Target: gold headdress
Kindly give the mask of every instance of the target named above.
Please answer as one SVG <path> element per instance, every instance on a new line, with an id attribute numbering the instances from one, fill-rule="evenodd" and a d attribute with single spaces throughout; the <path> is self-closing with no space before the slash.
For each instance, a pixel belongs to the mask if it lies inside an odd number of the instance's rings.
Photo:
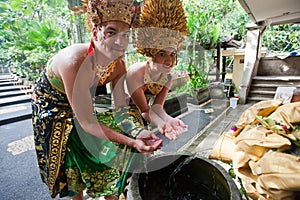
<path id="1" fill-rule="evenodd" d="M 188 35 L 188 30 L 186 18 L 182 4 L 181 0 L 146 0 L 142 9 L 140 19 L 140 28 L 137 29 L 136 47 L 138 52 L 148 57 L 152 57 L 160 50 L 170 47 L 179 50 L 183 46 L 184 36 Z"/>
<path id="2" fill-rule="evenodd" d="M 140 11 L 138 6 L 133 5 L 133 0 L 83 0 L 83 6 L 80 6 L 72 9 L 75 13 L 76 14 L 82 14 L 86 12 L 87 16 L 86 20 L 87 26 L 90 30 L 94 25 L 98 25 L 104 22 L 111 21 L 121 21 L 126 23 L 133 27 L 137 27 L 136 22 L 137 15 Z"/>

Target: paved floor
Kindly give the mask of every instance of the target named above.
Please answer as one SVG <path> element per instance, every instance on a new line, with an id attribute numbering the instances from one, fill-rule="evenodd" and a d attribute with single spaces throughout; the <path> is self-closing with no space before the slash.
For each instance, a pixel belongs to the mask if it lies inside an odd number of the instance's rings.
<path id="1" fill-rule="evenodd" d="M 42 182 L 39 175 L 33 141 L 33 134 L 32 129 L 31 120 L 26 120 L 18 122 L 0 126 L 0 178 L 1 182 L 0 183 L 1 199 L 6 200 L 33 200 L 37 199 L 42 200 L 47 200 L 51 199 L 46 186 Z"/>

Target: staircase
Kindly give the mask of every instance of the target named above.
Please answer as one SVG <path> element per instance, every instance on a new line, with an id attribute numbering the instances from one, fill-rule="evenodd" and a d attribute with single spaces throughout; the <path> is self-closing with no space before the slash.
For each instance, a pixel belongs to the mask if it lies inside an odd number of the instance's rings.
<path id="1" fill-rule="evenodd" d="M 274 98 L 276 91 L 277 87 L 287 87 L 291 86 L 296 87 L 300 87 L 300 76 L 256 76 L 254 77 L 253 77 L 251 86 L 248 94 L 247 101 L 248 102 L 256 102 L 264 100 L 269 100 Z"/>
<path id="2" fill-rule="evenodd" d="M 32 89 L 30 86 L 26 86 L 13 75 L 6 73 L 2 73 L 0 76 L 0 126 L 3 125 L 31 118 L 31 102 L 30 104 L 31 98 Z"/>

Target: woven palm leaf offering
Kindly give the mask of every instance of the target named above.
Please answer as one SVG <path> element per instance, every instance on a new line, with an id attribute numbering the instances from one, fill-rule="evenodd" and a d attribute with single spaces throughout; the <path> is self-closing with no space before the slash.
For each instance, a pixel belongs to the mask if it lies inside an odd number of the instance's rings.
<path id="1" fill-rule="evenodd" d="M 259 102 L 251 107 L 243 113 L 238 123 L 227 132 L 221 135 L 210 153 L 209 158 L 223 161 L 231 164 L 235 175 L 240 178 L 242 186 L 246 190 L 246 195 L 252 199 L 264 199 L 268 200 L 283 199 L 298 199 L 300 190 L 300 102 L 289 103 L 282 105 L 280 99 Z"/>

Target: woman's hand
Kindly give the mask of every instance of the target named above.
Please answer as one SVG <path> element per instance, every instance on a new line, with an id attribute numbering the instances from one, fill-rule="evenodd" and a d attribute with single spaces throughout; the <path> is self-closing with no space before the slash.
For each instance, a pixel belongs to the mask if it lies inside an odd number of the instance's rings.
<path id="1" fill-rule="evenodd" d="M 165 136 L 169 139 L 172 140 L 176 140 L 178 136 L 187 131 L 187 125 L 186 125 L 180 120 L 179 119 L 170 117 L 165 123 L 161 124 L 158 126 L 158 130 Z"/>
<path id="2" fill-rule="evenodd" d="M 162 146 L 163 140 L 158 137 L 151 131 L 146 130 L 142 130 L 136 138 L 134 148 L 136 148 L 139 152 L 147 154 L 148 153 L 150 153 L 158 149 Z"/>
<path id="3" fill-rule="evenodd" d="M 157 127 L 160 133 L 166 137 L 170 140 L 175 140 L 177 139 L 177 135 L 173 128 L 168 124 L 166 123 L 162 123 L 158 125 L 157 126 Z"/>
<path id="4" fill-rule="evenodd" d="M 166 122 L 176 131 L 177 131 L 178 134 L 176 135 L 179 135 L 186 131 L 187 131 L 187 125 L 179 119 L 177 118 L 171 118 Z"/>

